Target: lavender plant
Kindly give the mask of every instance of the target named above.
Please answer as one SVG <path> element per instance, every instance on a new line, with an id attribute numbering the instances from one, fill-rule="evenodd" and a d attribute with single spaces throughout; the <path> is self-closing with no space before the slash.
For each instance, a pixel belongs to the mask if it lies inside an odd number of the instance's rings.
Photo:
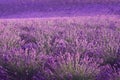
<path id="1" fill-rule="evenodd" d="M 21 50 L 23 49 L 18 50 L 20 49 L 16 50 L 14 48 L 14 50 L 8 53 L 1 53 L 0 65 L 4 68 L 3 69 L 7 70 L 5 71 L 7 75 L 5 75 L 9 78 L 7 79 L 14 80 L 32 80 L 32 78 L 34 75 L 35 74 L 36 74 L 39 69 L 40 71 L 41 62 L 39 58 L 37 58 L 37 56 L 34 50 L 33 51 L 28 53 L 26 49 L 26 51 Z"/>
<path id="2" fill-rule="evenodd" d="M 45 79 L 52 80 L 62 80 L 60 79 L 65 80 L 95 80 L 96 76 L 99 72 L 98 64 L 97 63 L 92 61 L 92 59 L 88 59 L 86 56 L 84 59 L 80 59 L 80 55 L 79 53 L 72 55 L 70 53 L 66 53 L 66 54 L 59 55 L 59 56 L 57 55 L 49 57 L 45 60 L 47 60 L 44 65 L 45 65 L 45 71 L 47 71 L 46 75 L 49 75 L 48 78 L 44 78 L 43 80 Z M 41 77 L 41 73 L 38 73 L 36 77 L 35 75 L 36 80 L 39 80 Z"/>

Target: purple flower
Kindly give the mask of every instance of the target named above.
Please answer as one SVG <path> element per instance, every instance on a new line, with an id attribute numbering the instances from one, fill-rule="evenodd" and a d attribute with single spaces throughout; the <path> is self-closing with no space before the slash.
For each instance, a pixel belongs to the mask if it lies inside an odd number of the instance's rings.
<path id="1" fill-rule="evenodd" d="M 27 32 L 34 31 L 36 29 L 33 27 L 21 27 L 21 30 L 23 30 Z"/>
<path id="2" fill-rule="evenodd" d="M 29 34 L 25 34 L 23 33 L 19 35 L 21 39 L 22 42 L 23 40 L 25 44 L 28 43 L 33 43 L 37 44 L 37 41 L 35 37 Z"/>
<path id="3" fill-rule="evenodd" d="M 0 67 L 0 80 L 10 80 L 8 77 L 7 71 L 1 66 Z"/>
<path id="4" fill-rule="evenodd" d="M 100 73 L 97 75 L 96 80 L 111 80 L 113 72 L 112 72 L 111 68 L 107 65 L 100 68 Z"/>

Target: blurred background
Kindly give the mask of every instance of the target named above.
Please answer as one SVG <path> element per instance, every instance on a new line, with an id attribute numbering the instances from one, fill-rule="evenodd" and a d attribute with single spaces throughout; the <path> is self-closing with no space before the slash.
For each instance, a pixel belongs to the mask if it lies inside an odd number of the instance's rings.
<path id="1" fill-rule="evenodd" d="M 17 17 L 45 17 L 52 16 L 50 17 L 59 16 L 71 16 L 88 15 L 97 15 L 106 14 L 104 15 L 109 14 L 109 15 L 113 14 L 118 15 L 120 14 L 120 0 L 0 0 L 0 18 L 4 18 Z"/>

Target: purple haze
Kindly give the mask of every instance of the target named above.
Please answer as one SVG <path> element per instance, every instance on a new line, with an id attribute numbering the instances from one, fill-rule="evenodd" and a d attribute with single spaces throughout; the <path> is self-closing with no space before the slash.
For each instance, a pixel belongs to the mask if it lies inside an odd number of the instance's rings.
<path id="1" fill-rule="evenodd" d="M 84 16 L 89 15 L 89 16 L 98 15 L 120 15 L 120 1 L 118 0 L 112 0 L 108 1 L 106 0 L 102 1 L 98 0 L 99 1 L 91 0 L 93 1 L 87 0 L 82 0 L 84 1 L 78 0 L 73 0 L 75 1 L 69 0 L 71 1 L 64 0 L 66 1 L 60 0 L 42 0 L 44 1 L 40 0 L 37 1 L 33 0 L 1 0 L 0 5 L 0 18 L 26 18 L 43 17 L 55 17 L 59 16 L 63 17 L 67 16 L 65 17 L 74 16 L 82 16 L 80 15 Z"/>

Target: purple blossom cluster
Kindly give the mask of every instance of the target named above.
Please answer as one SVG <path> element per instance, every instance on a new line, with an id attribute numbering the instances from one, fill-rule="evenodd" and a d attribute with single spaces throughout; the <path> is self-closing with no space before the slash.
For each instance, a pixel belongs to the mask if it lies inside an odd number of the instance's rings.
<path id="1" fill-rule="evenodd" d="M 70 23 L 70 25 L 66 26 L 67 25 L 61 23 L 61 27 L 60 25 L 56 27 L 56 23 L 53 27 L 47 26 L 49 27 L 35 27 L 35 25 L 29 27 L 27 26 L 23 26 L 17 25 L 17 27 L 11 26 L 1 27 L 0 32 L 0 80 L 120 80 L 120 28 L 114 24 L 108 25 L 90 25 L 86 24 L 82 25 L 79 25 L 75 23 Z"/>

